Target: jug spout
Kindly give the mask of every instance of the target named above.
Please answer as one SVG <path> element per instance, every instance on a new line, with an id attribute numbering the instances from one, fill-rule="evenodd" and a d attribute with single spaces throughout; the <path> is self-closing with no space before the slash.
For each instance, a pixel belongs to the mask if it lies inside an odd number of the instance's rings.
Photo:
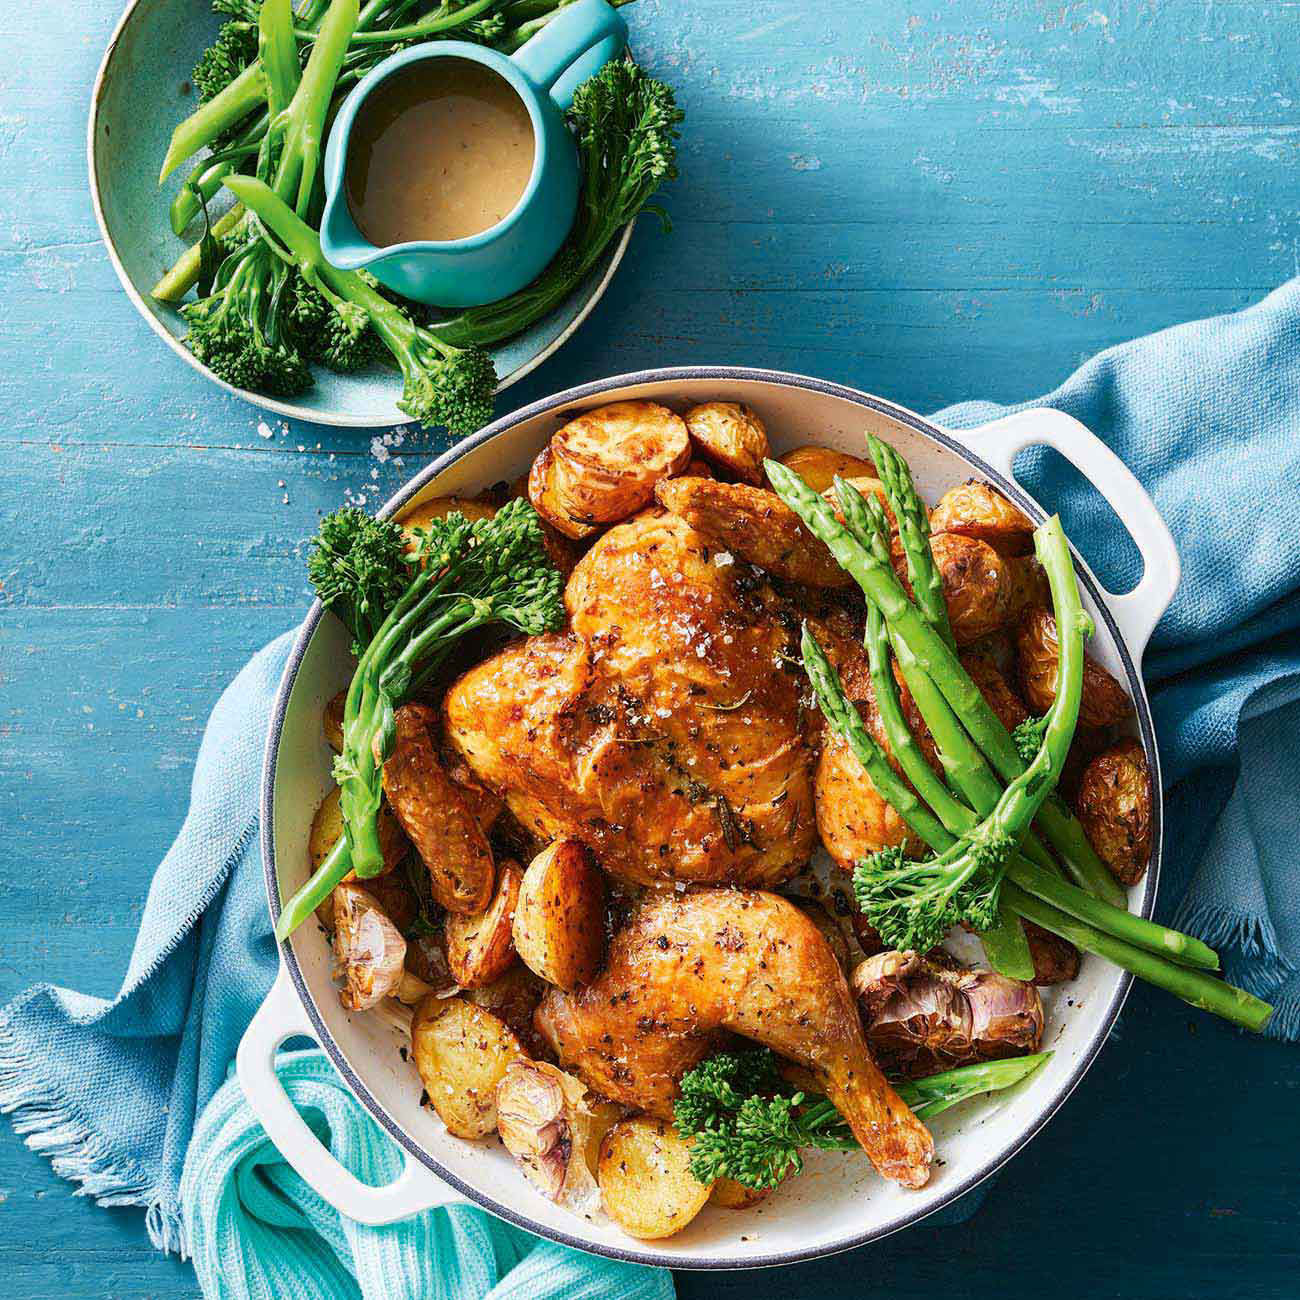
<path id="1" fill-rule="evenodd" d="M 330 264 L 342 270 L 357 270 L 370 268 L 384 256 L 384 251 L 367 242 L 356 226 L 341 190 L 328 195 L 322 217 L 320 236 L 322 253 Z"/>

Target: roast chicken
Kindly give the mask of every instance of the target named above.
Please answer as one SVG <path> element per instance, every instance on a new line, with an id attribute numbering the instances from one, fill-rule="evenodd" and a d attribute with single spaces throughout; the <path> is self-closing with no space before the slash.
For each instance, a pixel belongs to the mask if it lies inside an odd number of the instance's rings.
<path id="1" fill-rule="evenodd" d="M 479 780 L 503 798 L 514 815 L 542 841 L 571 836 L 590 845 L 605 870 L 629 882 L 775 886 L 807 863 L 817 838 L 812 794 L 817 732 L 814 714 L 800 700 L 805 683 L 797 653 L 798 618 L 767 580 L 673 514 L 653 509 L 605 532 L 578 564 L 566 585 L 569 630 L 519 642 L 464 674 L 449 691 L 444 705 L 448 738 Z"/>
<path id="2" fill-rule="evenodd" d="M 926 1183 L 935 1151 L 929 1132 L 893 1090 L 871 1058 L 854 1001 L 837 960 L 815 923 L 787 899 L 762 891 L 708 889 L 681 895 L 661 892 L 650 895 L 612 942 L 605 970 L 598 979 L 576 993 L 548 990 L 536 1018 L 562 1064 L 573 1068 L 598 1093 L 668 1118 L 680 1076 L 717 1048 L 720 1031 L 729 1030 L 763 1044 L 809 1070 L 848 1122 L 879 1174 L 912 1187 Z"/>

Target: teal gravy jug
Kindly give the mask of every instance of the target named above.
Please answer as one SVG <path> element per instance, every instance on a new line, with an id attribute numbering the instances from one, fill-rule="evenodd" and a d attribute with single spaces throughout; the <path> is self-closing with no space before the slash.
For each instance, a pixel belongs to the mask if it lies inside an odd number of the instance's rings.
<path id="1" fill-rule="evenodd" d="M 321 228 L 321 248 L 328 262 L 341 269 L 366 270 L 385 286 L 417 302 L 446 307 L 473 306 L 495 301 L 529 284 L 562 246 L 575 216 L 580 186 L 578 152 L 563 115 L 577 87 L 624 50 L 628 33 L 623 18 L 603 0 L 576 0 L 510 56 L 479 45 L 456 41 L 434 41 L 397 53 L 375 67 L 350 93 L 338 113 L 326 146 L 324 177 L 326 199 Z M 350 133 L 362 104 L 380 82 L 412 64 L 447 59 L 471 60 L 496 72 L 515 90 L 528 111 L 534 133 L 534 161 L 530 177 L 516 206 L 496 224 L 475 235 L 447 241 L 412 241 L 379 248 L 367 241 L 356 225 L 347 200 L 345 178 Z"/>

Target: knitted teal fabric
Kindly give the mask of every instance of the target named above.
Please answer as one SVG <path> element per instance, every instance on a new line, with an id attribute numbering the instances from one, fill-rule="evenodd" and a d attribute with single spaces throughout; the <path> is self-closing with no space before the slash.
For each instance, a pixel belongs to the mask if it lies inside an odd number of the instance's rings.
<path id="1" fill-rule="evenodd" d="M 468 1205 L 448 1206 L 384 1227 L 367 1227 L 342 1218 L 284 1162 L 246 1105 L 237 1081 L 232 1078 L 218 1090 L 198 1121 L 186 1160 L 181 1186 L 185 1231 L 205 1296 L 230 1300 L 487 1300 L 669 1300 L 674 1291 L 669 1273 L 591 1256 L 539 1239 Z M 282 1053 L 278 1063 L 279 1078 L 312 1129 L 342 1163 L 366 1184 L 383 1185 L 401 1174 L 402 1154 L 357 1104 L 321 1051 Z"/>

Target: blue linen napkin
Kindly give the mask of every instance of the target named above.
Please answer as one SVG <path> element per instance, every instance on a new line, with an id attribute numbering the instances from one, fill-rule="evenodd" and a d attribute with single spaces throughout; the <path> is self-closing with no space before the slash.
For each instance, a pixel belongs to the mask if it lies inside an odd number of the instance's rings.
<path id="1" fill-rule="evenodd" d="M 1181 325 L 1099 353 L 1045 398 L 1009 408 L 977 401 L 950 407 L 934 418 L 952 427 L 969 428 L 1030 406 L 1051 406 L 1072 414 L 1107 443 L 1143 482 L 1176 539 L 1184 568 L 1181 587 L 1153 637 L 1144 665 L 1162 758 L 1168 828 L 1161 893 L 1161 915 L 1220 949 L 1227 978 L 1275 1004 L 1269 1036 L 1300 1039 L 1300 743 L 1300 280 L 1293 280 L 1242 312 Z M 1060 510 L 1067 529 L 1103 581 L 1117 592 L 1129 589 L 1141 575 L 1136 551 L 1102 500 L 1055 454 L 1034 449 L 1017 458 L 1017 476 L 1043 505 Z"/>
<path id="2" fill-rule="evenodd" d="M 249 1110 L 236 1079 L 231 1078 L 204 1109 L 191 1143 L 181 1188 L 185 1225 L 196 1272 L 205 1295 L 230 1300 L 341 1300 L 358 1296 L 368 1300 L 461 1300 L 468 1297 L 498 1300 L 595 1300 L 615 1294 L 623 1300 L 670 1300 L 674 1290 L 668 1272 L 594 1258 L 532 1236 L 468 1205 L 453 1205 L 384 1227 L 367 1227 L 342 1218 L 287 1165 Z M 402 1173 L 403 1156 L 349 1093 L 323 1051 L 283 1052 L 276 1066 L 280 1078 L 301 1114 L 338 1159 L 364 1182 L 382 1186 Z"/>
<path id="3" fill-rule="evenodd" d="M 1185 583 L 1157 634 L 1146 664 L 1164 759 L 1170 829 L 1163 910 L 1223 949 L 1229 976 L 1278 1004 L 1270 1034 L 1300 1038 L 1300 884 L 1290 866 L 1300 842 L 1300 282 L 1293 281 L 1248 311 L 1171 330 L 1100 354 L 1044 400 L 1076 416 L 1110 443 L 1150 489 L 1180 545 Z M 183 1228 L 179 1195 L 183 1162 L 201 1112 L 203 1134 L 229 1132 L 228 1146 L 195 1144 L 195 1159 L 231 1159 L 229 1188 L 264 1231 L 316 1235 L 324 1245 L 296 1239 L 328 1278 L 329 1259 L 360 1269 L 349 1233 L 284 1178 L 288 1199 L 274 1212 L 257 1199 L 262 1179 L 233 1156 L 249 1138 L 246 1114 L 213 1129 L 233 1093 L 219 1090 L 239 1037 L 276 970 L 257 847 L 257 782 L 265 721 L 290 640 L 284 636 L 255 656 L 218 701 L 199 752 L 186 824 L 156 874 L 123 990 L 112 1002 L 38 985 L 0 1012 L 0 1103 L 32 1146 L 49 1154 L 57 1171 L 106 1204 L 145 1205 L 150 1236 L 162 1249 L 189 1249 L 212 1240 L 224 1199 Z M 1117 586 L 1136 575 L 1103 510 L 1047 456 L 1030 453 L 1021 469 L 1026 485 L 1047 504 L 1058 505 L 1102 578 Z M 475 1239 L 462 1219 L 479 1211 L 440 1211 L 459 1226 L 433 1229 L 439 1254 L 426 1286 L 469 1297 L 483 1275 L 465 1251 Z M 532 1295 L 578 1292 L 606 1264 L 570 1252 Z M 940 413 L 941 422 L 968 427 L 1004 413 L 990 404 L 966 404 Z M 257 1248 L 223 1247 L 228 1295 L 234 1270 L 266 1267 Z"/>

